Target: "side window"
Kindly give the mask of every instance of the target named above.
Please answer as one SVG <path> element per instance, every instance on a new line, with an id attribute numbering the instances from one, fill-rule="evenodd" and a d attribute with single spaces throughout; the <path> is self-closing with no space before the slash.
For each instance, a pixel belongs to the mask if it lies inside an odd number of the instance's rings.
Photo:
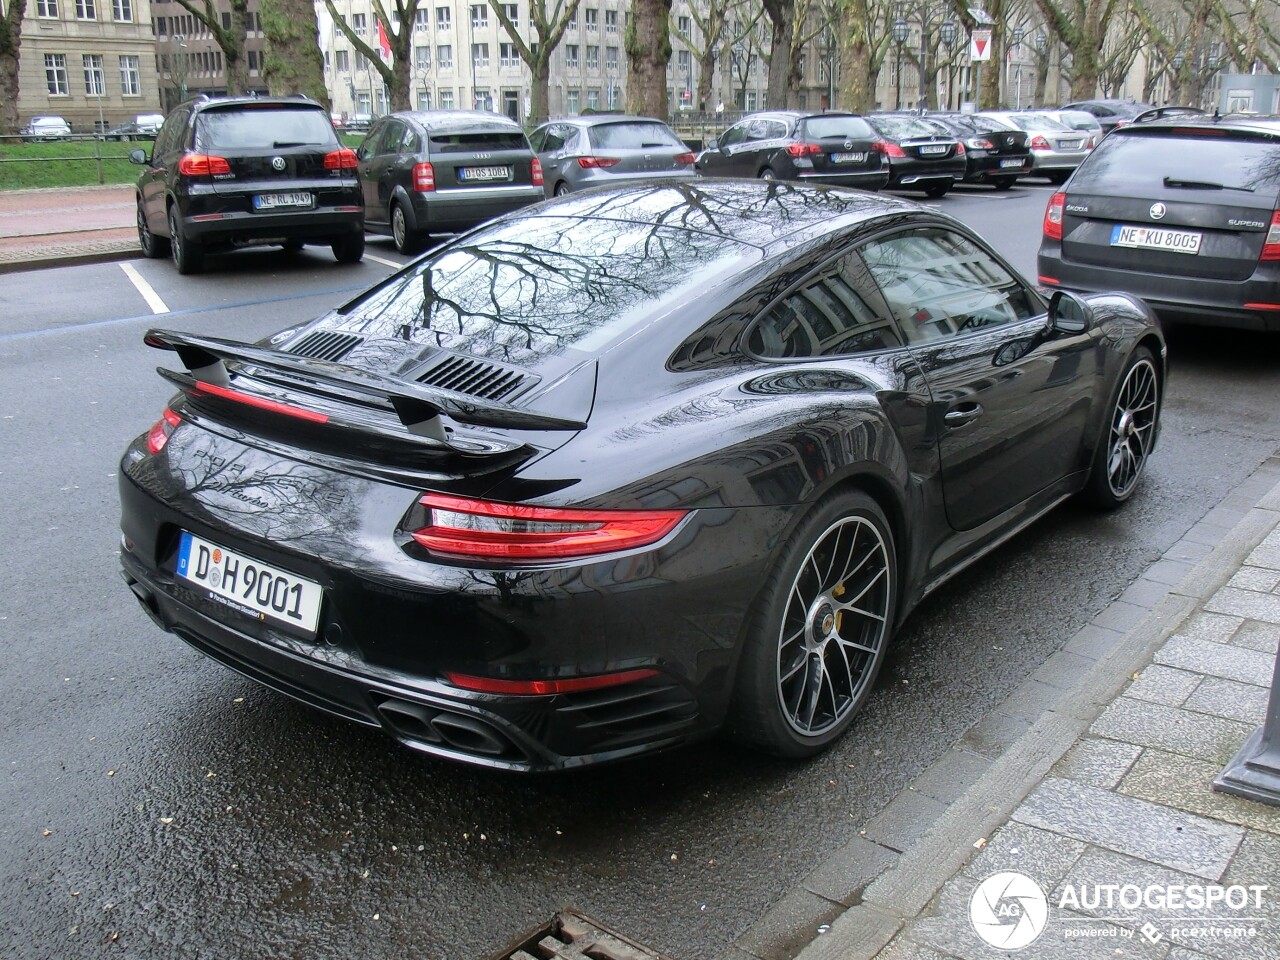
<path id="1" fill-rule="evenodd" d="M 172 112 L 162 126 L 153 148 L 153 157 L 158 159 L 178 148 L 188 115 L 188 111 L 184 109 Z"/>
<path id="2" fill-rule="evenodd" d="M 376 147 L 376 155 L 390 155 L 398 152 L 404 131 L 404 125 L 398 121 L 389 121 L 383 134 L 380 138 Z"/>
<path id="3" fill-rule="evenodd" d="M 357 149 L 357 157 L 362 160 L 367 159 L 375 155 L 378 144 L 381 139 L 386 128 L 385 125 L 375 123 L 371 128 Z"/>
<path id="4" fill-rule="evenodd" d="M 767 126 L 766 139 L 780 139 L 786 137 L 788 129 L 786 123 L 778 121 L 770 121 Z"/>
<path id="5" fill-rule="evenodd" d="M 723 148 L 741 143 L 745 139 L 747 127 L 746 123 L 740 123 L 728 129 L 719 140 L 719 146 Z"/>
<path id="6" fill-rule="evenodd" d="M 762 120 L 753 120 L 747 123 L 745 131 L 744 140 L 750 142 L 765 139 L 768 135 L 770 125 L 768 121 Z"/>
<path id="7" fill-rule="evenodd" d="M 860 291 L 869 291 L 873 286 L 862 262 L 855 254 L 840 259 L 765 311 L 747 335 L 747 348 L 754 355 L 771 359 L 846 356 L 901 346 L 901 340 L 891 320 L 878 314 Z"/>
<path id="8" fill-rule="evenodd" d="M 420 141 L 418 133 L 406 124 L 404 130 L 399 149 L 399 153 L 412 155 L 421 152 Z"/>
<path id="9" fill-rule="evenodd" d="M 532 133 L 529 137 L 531 149 L 535 152 L 543 152 L 543 142 L 546 137 L 548 132 L 546 128 L 539 128 Z"/>
<path id="10" fill-rule="evenodd" d="M 988 254 L 963 235 L 944 228 L 926 228 L 899 234 L 864 245 L 864 259 L 909 344 L 931 342 L 973 330 L 990 328 L 1023 320 L 1035 314 L 1035 303 L 1024 286 Z"/>

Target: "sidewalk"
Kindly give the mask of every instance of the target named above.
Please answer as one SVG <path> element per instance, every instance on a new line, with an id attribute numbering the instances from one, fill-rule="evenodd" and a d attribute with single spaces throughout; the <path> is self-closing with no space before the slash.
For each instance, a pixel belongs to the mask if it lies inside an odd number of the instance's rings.
<path id="1" fill-rule="evenodd" d="M 881 960 L 1134 957 L 1175 960 L 1280 958 L 1280 809 L 1211 791 L 1212 781 L 1264 718 L 1280 630 L 1280 457 L 1273 457 L 1190 532 L 1127 591 L 860 832 L 860 836 L 820 867 L 723 954 L 720 959 Z"/>
<path id="2" fill-rule="evenodd" d="M 140 256 L 136 228 L 135 192 L 132 184 L 47 190 L 0 191 L 0 273 L 50 266 L 70 265 L 82 262 Z"/>

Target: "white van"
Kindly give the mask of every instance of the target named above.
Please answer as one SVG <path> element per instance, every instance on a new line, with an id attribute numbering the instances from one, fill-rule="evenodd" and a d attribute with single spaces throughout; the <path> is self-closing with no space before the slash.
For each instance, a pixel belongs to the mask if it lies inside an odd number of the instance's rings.
<path id="1" fill-rule="evenodd" d="M 72 132 L 70 126 L 65 119 L 59 116 L 39 116 L 31 119 L 22 129 L 20 133 L 24 140 L 32 141 L 43 140 L 57 140 L 70 137 Z"/>

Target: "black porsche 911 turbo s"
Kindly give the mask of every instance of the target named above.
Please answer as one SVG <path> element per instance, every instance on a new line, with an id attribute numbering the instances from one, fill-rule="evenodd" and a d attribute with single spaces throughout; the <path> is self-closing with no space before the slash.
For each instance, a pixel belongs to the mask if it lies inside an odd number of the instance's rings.
<path id="1" fill-rule="evenodd" d="M 842 733 L 868 697 L 895 628 L 930 590 L 1069 496 L 1081 493 L 1110 508 L 1133 495 L 1158 433 L 1166 346 L 1149 309 L 1126 294 L 1042 296 L 957 220 L 906 201 L 836 188 L 720 179 L 604 188 L 536 205 L 458 237 L 338 309 L 254 345 L 156 329 L 145 342 L 177 355 L 163 374 L 178 390 L 153 427 L 127 447 L 121 477 L 124 576 L 150 616 L 199 650 L 268 686 L 432 754 L 513 771 L 567 768 L 672 746 L 720 729 L 782 757 L 811 756 Z"/>

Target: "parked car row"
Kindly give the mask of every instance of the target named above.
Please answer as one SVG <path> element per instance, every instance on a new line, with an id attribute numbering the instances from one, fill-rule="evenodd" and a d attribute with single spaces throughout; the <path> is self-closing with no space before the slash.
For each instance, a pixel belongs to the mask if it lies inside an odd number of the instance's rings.
<path id="1" fill-rule="evenodd" d="M 100 130 L 94 135 L 99 139 L 121 141 L 148 139 L 154 139 L 165 118 L 163 114 L 140 114 L 130 120 L 106 130 Z M 35 116 L 23 126 L 19 132 L 21 137 L 28 142 L 58 140 L 66 139 L 74 136 L 72 128 L 66 119 L 60 116 Z"/>

